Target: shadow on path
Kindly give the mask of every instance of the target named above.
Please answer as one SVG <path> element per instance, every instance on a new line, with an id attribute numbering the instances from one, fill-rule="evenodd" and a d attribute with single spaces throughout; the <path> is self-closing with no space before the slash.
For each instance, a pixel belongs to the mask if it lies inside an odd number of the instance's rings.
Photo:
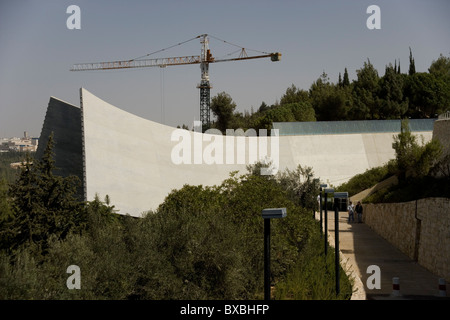
<path id="1" fill-rule="evenodd" d="M 364 223 L 348 223 L 348 212 L 339 212 L 339 248 L 341 252 L 342 265 L 355 275 L 359 277 L 366 295 L 366 299 L 373 299 L 377 300 L 388 299 L 417 299 L 424 300 L 435 299 L 450 300 L 450 286 L 446 285 L 447 289 L 446 297 L 439 296 L 439 277 L 418 264 L 417 262 L 412 260 L 379 235 Z M 373 282 L 372 272 L 367 273 L 367 268 L 372 265 L 378 266 L 380 271 L 380 289 L 369 289 L 367 286 L 367 281 L 370 276 L 369 284 Z M 334 211 L 328 211 L 328 228 L 329 244 L 334 247 L 335 241 L 334 237 L 335 231 Z M 400 282 L 399 292 L 400 296 L 393 296 L 393 277 L 398 277 Z M 319 213 L 316 213 L 316 218 L 319 219 Z"/>

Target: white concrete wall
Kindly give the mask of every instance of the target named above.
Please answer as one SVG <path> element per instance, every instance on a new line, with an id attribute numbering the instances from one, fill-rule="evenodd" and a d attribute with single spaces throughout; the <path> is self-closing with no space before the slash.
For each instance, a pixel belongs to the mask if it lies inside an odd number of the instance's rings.
<path id="1" fill-rule="evenodd" d="M 144 211 L 156 209 L 172 189 L 181 188 L 184 184 L 205 185 L 211 185 L 218 184 L 229 176 L 229 172 L 234 170 L 245 169 L 242 165 L 207 165 L 197 164 L 187 165 L 183 164 L 177 165 L 172 162 L 171 155 L 172 149 L 179 143 L 171 141 L 171 135 L 175 128 L 162 125 L 128 113 L 105 102 L 83 89 L 82 94 L 82 112 L 84 131 L 85 172 L 87 201 L 93 200 L 97 193 L 102 200 L 107 194 L 120 213 L 138 216 Z M 189 131 L 191 137 L 195 134 Z"/>
<path id="2" fill-rule="evenodd" d="M 244 174 L 249 161 L 249 141 L 256 138 L 245 138 L 247 160 L 244 164 L 174 164 L 171 155 L 173 150 L 180 142 L 171 140 L 172 133 L 177 129 L 138 117 L 111 105 L 95 96 L 85 89 L 81 89 L 83 138 L 84 136 L 85 178 L 87 200 L 93 200 L 96 193 L 103 199 L 108 194 L 112 203 L 119 209 L 119 213 L 140 216 L 144 211 L 156 209 L 172 189 L 179 189 L 185 184 L 200 185 L 217 185 L 229 176 L 229 172 L 237 170 Z M 361 173 L 370 168 L 382 165 L 395 156 L 392 146 L 394 133 L 367 133 L 361 134 L 283 136 L 274 139 L 279 141 L 279 169 L 294 169 L 299 165 L 312 167 L 316 176 L 322 181 L 336 186 L 346 181 L 356 174 Z M 205 140 L 207 135 L 187 131 L 191 142 Z M 431 140 L 432 131 L 416 133 L 423 135 L 425 141 Z M 206 141 L 202 143 L 202 152 L 208 151 L 212 144 Z M 234 152 L 236 157 L 238 143 L 235 139 Z M 278 153 L 269 153 L 275 159 Z M 195 153 L 193 144 L 191 152 Z M 272 140 L 268 139 L 269 146 Z"/>

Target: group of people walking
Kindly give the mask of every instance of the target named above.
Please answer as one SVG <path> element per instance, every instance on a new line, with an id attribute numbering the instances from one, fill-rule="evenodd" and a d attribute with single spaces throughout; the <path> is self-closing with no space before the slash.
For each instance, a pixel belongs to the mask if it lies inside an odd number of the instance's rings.
<path id="1" fill-rule="evenodd" d="M 355 217 L 354 219 L 355 212 L 357 215 L 357 221 L 358 223 L 362 223 L 362 217 L 363 209 L 362 205 L 360 201 L 358 201 L 356 206 L 355 208 L 352 202 L 353 201 L 350 201 L 348 207 L 348 214 L 349 212 L 348 222 L 351 223 L 355 222 Z"/>

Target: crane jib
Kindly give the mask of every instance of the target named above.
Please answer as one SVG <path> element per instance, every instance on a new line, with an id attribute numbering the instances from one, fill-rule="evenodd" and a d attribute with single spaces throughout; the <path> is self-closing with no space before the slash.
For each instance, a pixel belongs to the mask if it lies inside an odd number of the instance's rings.
<path id="1" fill-rule="evenodd" d="M 213 56 L 209 47 L 209 42 L 207 33 L 194 38 L 140 57 L 128 60 L 119 61 L 88 63 L 81 63 L 73 65 L 70 71 L 108 70 L 121 69 L 151 67 L 164 67 L 177 65 L 200 64 L 201 70 L 201 83 L 196 87 L 200 89 L 200 116 L 202 124 L 202 131 L 210 127 L 210 90 L 212 87 L 209 81 L 209 64 L 218 62 L 237 61 L 264 58 L 270 58 L 273 62 L 281 60 L 281 53 L 277 52 L 271 53 L 248 49 L 261 53 L 261 55 L 248 56 L 245 48 L 214 37 L 213 38 L 227 44 L 235 46 L 239 48 L 240 56 L 235 58 L 217 59 Z M 193 40 L 200 38 L 201 48 L 201 56 L 190 56 L 165 58 L 147 59 L 143 59 L 155 53 L 161 52 L 166 50 Z"/>
<path id="2" fill-rule="evenodd" d="M 173 65 L 196 64 L 201 63 L 201 56 L 186 56 L 184 57 L 176 57 L 164 58 L 150 59 L 134 60 L 116 61 L 106 62 L 86 63 L 74 64 L 71 70 L 72 71 L 104 70 L 113 69 L 133 68 L 152 67 L 163 67 Z"/>

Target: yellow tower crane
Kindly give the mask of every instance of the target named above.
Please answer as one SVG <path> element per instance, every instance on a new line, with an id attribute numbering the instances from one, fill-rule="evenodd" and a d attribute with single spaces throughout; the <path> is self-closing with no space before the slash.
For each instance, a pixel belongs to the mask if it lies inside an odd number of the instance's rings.
<path id="1" fill-rule="evenodd" d="M 160 52 L 173 47 L 177 45 L 148 54 L 145 56 L 129 60 L 104 62 L 86 63 L 82 63 L 74 64 L 70 70 L 71 71 L 109 70 L 114 69 L 140 68 L 147 67 L 162 67 L 179 65 L 200 64 L 201 72 L 201 80 L 197 87 L 200 89 L 200 118 L 202 123 L 203 131 L 210 127 L 210 90 L 212 87 L 209 80 L 209 64 L 219 62 L 236 61 L 271 57 L 271 61 L 280 61 L 281 57 L 281 53 L 265 53 L 261 55 L 248 56 L 245 48 L 241 48 L 239 56 L 235 58 L 217 59 L 213 57 L 209 48 L 209 39 L 207 34 L 204 34 L 178 44 L 179 45 L 195 39 L 200 39 L 201 45 L 201 56 L 189 56 L 151 59 L 141 59 L 155 53 Z M 214 38 L 227 43 L 226 41 L 214 37 Z"/>

